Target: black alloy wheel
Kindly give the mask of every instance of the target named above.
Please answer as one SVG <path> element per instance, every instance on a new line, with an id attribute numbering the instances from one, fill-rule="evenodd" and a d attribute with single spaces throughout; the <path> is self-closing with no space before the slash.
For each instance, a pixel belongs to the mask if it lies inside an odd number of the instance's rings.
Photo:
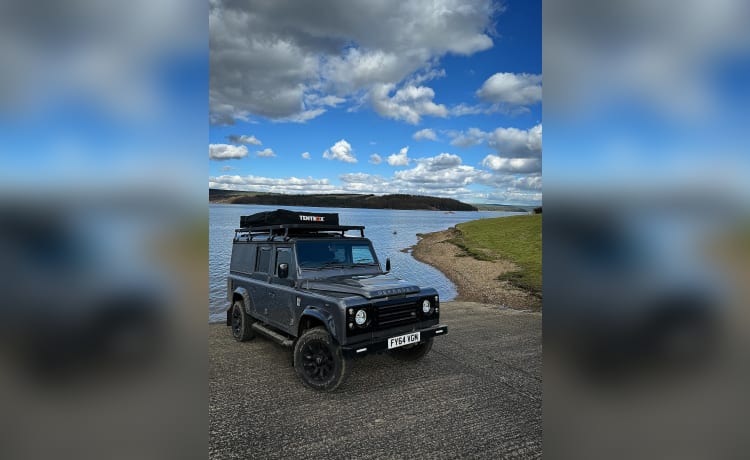
<path id="1" fill-rule="evenodd" d="M 343 383 L 348 375 L 350 364 L 343 356 L 340 348 L 333 340 L 329 333 L 323 327 L 317 327 L 305 331 L 295 344 L 294 353 L 294 364 L 295 370 L 305 384 L 314 389 L 324 391 L 330 391 L 334 390 Z"/>
<path id="2" fill-rule="evenodd" d="M 251 327 L 254 321 L 244 310 L 244 305 L 242 301 L 237 300 L 232 304 L 231 317 L 231 323 L 232 335 L 234 339 L 240 342 L 243 342 L 254 338 L 254 333 Z"/>
<path id="3" fill-rule="evenodd" d="M 322 384 L 329 380 L 333 373 L 335 366 L 333 356 L 329 348 L 321 341 L 311 341 L 306 343 L 302 350 L 303 361 L 302 363 L 306 378 L 317 384 Z"/>

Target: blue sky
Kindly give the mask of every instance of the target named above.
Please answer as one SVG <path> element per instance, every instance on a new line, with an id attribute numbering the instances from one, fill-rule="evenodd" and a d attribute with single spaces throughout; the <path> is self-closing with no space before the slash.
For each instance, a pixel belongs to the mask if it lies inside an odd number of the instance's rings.
<path id="1" fill-rule="evenodd" d="M 209 3 L 210 69 L 209 187 L 289 193 L 412 193 L 452 197 L 468 202 L 539 204 L 542 196 L 541 167 L 541 1 L 486 2 L 471 0 L 440 0 L 425 9 L 425 1 L 358 2 L 333 0 L 307 5 L 296 2 L 246 2 L 241 5 L 219 0 Z"/>

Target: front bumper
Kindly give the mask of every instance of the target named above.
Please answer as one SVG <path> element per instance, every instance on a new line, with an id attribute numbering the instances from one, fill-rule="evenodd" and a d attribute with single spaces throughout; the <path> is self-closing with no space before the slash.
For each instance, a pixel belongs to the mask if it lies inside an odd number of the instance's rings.
<path id="1" fill-rule="evenodd" d="M 359 357 L 374 353 L 381 353 L 387 351 L 388 338 L 368 342 L 360 343 L 353 345 L 340 347 L 345 358 L 350 358 Z M 431 327 L 398 334 L 397 335 L 407 334 L 413 332 L 420 332 L 420 343 L 422 343 L 427 339 L 440 335 L 445 335 L 448 331 L 447 325 L 441 325 L 440 324 Z"/>

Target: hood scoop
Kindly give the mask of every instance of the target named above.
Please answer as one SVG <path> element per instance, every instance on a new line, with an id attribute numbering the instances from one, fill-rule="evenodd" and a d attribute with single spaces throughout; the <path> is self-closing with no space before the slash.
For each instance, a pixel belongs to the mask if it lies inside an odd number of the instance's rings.
<path id="1" fill-rule="evenodd" d="M 381 297 L 413 294 L 419 292 L 420 288 L 401 279 L 385 275 L 375 275 L 370 277 L 334 277 L 322 280 L 312 280 L 307 284 L 309 289 L 337 292 L 363 296 L 369 299 Z"/>

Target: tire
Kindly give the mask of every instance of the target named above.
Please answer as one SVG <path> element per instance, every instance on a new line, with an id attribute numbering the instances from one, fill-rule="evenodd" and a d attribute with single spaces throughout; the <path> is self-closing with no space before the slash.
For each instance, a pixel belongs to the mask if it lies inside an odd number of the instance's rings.
<path id="1" fill-rule="evenodd" d="M 244 304 L 241 300 L 237 300 L 232 304 L 231 315 L 231 329 L 232 335 L 237 342 L 244 342 L 253 339 L 256 335 L 251 327 L 255 320 L 244 311 Z"/>
<path id="2" fill-rule="evenodd" d="M 420 343 L 394 349 L 389 352 L 395 359 L 406 361 L 417 361 L 422 359 L 431 350 L 433 342 L 433 338 L 430 338 L 425 341 Z"/>
<path id="3" fill-rule="evenodd" d="M 306 330 L 296 342 L 293 353 L 295 370 L 305 385 L 319 391 L 332 391 L 339 387 L 347 378 L 350 370 L 350 362 L 342 356 L 341 349 L 333 340 L 330 334 L 322 326 Z"/>

